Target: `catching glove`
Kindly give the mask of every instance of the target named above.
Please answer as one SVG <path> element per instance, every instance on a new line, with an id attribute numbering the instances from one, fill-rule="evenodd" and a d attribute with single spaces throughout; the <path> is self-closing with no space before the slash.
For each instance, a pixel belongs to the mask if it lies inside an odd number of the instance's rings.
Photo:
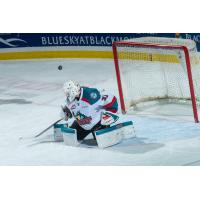
<path id="1" fill-rule="evenodd" d="M 62 110 L 63 115 L 64 113 L 64 118 L 67 122 L 68 119 L 73 117 L 73 116 L 69 108 L 66 106 L 62 107 L 64 106 L 61 106 Z"/>

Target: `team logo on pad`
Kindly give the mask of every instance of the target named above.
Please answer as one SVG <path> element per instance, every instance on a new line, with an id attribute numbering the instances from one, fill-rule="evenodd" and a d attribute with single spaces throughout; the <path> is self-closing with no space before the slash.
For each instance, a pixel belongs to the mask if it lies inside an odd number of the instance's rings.
<path id="1" fill-rule="evenodd" d="M 92 99 L 96 99 L 97 98 L 97 94 L 93 92 L 90 94 L 90 96 Z"/>

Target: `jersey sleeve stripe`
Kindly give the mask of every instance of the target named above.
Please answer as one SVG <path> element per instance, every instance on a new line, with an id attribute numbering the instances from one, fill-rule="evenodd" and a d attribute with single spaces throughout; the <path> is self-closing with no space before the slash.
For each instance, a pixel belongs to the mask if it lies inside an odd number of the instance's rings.
<path id="1" fill-rule="evenodd" d="M 89 105 L 90 103 L 88 99 L 87 101 L 87 99 L 83 97 L 81 100 L 88 103 Z"/>
<path id="2" fill-rule="evenodd" d="M 103 106 L 105 108 L 107 108 L 112 107 L 112 106 L 116 101 L 117 100 L 116 97 L 113 97 L 112 101 L 109 103 Z"/>

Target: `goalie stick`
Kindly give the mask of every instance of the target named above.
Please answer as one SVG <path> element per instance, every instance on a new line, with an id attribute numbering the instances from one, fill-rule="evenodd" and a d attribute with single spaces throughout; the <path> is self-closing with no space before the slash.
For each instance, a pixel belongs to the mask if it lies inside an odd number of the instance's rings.
<path id="1" fill-rule="evenodd" d="M 56 124 L 62 120 L 64 118 L 62 118 L 58 120 L 52 124 L 42 131 L 33 137 L 35 138 L 39 137 L 41 135 L 51 128 Z"/>
<path id="2" fill-rule="evenodd" d="M 56 124 L 65 118 L 62 118 L 64 117 L 61 118 L 52 124 L 41 132 L 34 136 L 34 138 L 36 138 L 43 134 L 44 133 L 51 128 Z M 72 114 L 69 108 L 66 106 L 65 107 L 61 106 L 61 108 L 66 115 L 65 121 L 66 119 L 66 121 L 73 116 L 72 115 Z"/>
<path id="3" fill-rule="evenodd" d="M 18 139 L 27 139 L 36 138 L 40 136 L 45 133 L 45 132 L 51 128 L 56 124 L 62 120 L 64 119 L 62 118 L 58 120 L 53 123 L 46 128 L 45 129 L 34 136 L 30 137 L 21 137 Z"/>
<path id="4" fill-rule="evenodd" d="M 60 119 L 56 121 L 45 129 L 37 134 L 37 135 L 30 137 L 22 137 L 18 138 L 21 140 L 22 139 L 29 139 L 36 138 L 40 136 L 55 125 L 56 124 L 65 118 L 62 118 L 64 117 L 60 118 Z M 63 111 L 66 115 L 67 120 L 66 118 L 65 120 L 67 121 L 69 117 L 70 119 L 72 116 L 72 114 L 68 107 L 64 106 L 66 107 L 61 106 L 61 107 Z"/>

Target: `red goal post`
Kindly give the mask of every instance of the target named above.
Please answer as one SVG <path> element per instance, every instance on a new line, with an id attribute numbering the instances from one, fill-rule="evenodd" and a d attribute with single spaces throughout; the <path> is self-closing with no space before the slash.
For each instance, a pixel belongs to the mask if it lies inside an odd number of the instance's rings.
<path id="1" fill-rule="evenodd" d="M 121 105 L 122 113 L 126 113 L 125 101 L 124 100 L 122 85 L 120 68 L 119 64 L 118 51 L 118 47 L 124 46 L 125 47 L 134 47 L 156 49 L 180 50 L 184 52 L 184 57 L 186 65 L 187 70 L 187 74 L 189 83 L 190 94 L 192 103 L 193 114 L 195 122 L 198 123 L 199 121 L 198 116 L 197 105 L 196 101 L 194 88 L 193 81 L 191 66 L 190 59 L 189 51 L 187 47 L 186 46 L 178 45 L 169 45 L 157 44 L 147 43 L 135 42 L 123 41 L 119 41 L 117 42 L 113 42 L 112 47 L 113 51 L 114 61 L 116 73 L 117 80 L 118 86 L 119 96 Z"/>

